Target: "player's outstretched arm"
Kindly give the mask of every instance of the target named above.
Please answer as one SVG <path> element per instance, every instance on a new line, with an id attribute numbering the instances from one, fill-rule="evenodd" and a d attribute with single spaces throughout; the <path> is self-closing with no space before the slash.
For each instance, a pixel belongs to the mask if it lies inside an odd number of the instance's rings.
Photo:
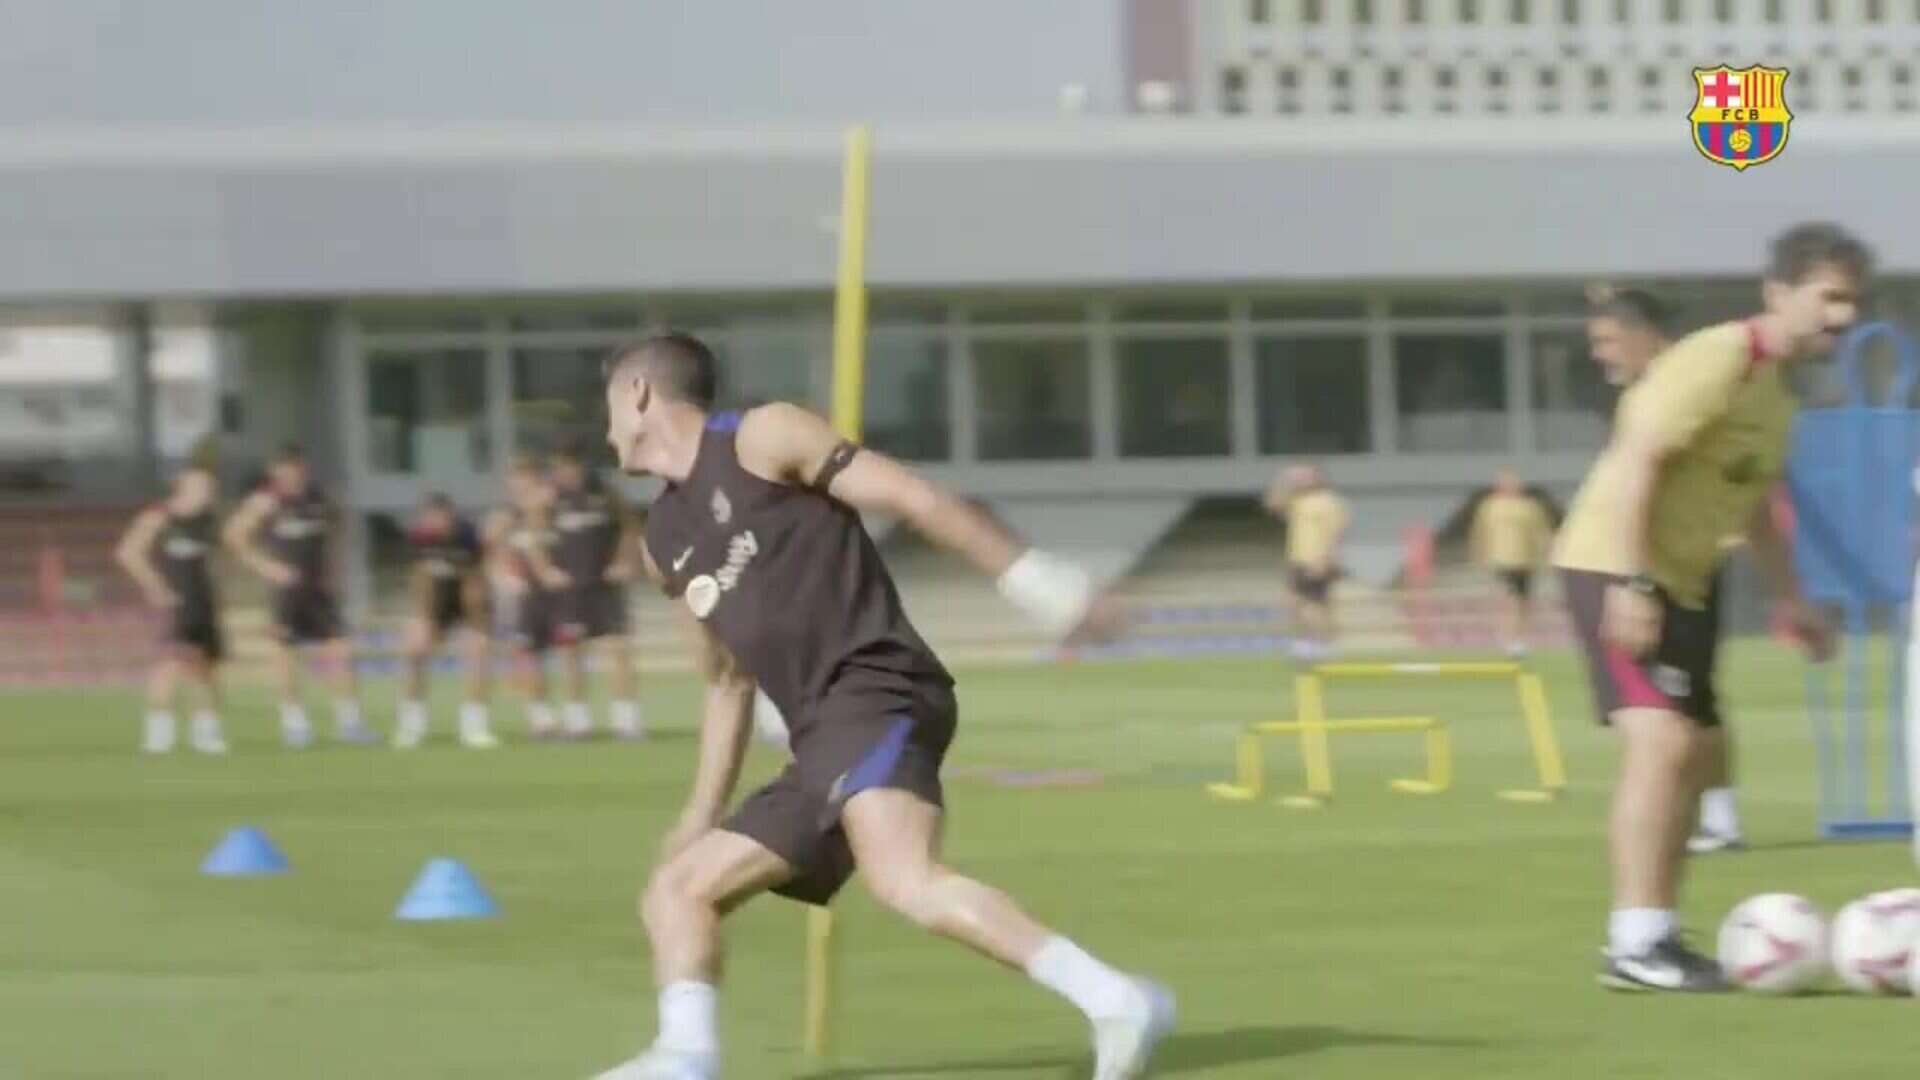
<path id="1" fill-rule="evenodd" d="M 264 492 L 257 491 L 247 497 L 226 523 L 221 534 L 224 545 L 255 573 L 277 585 L 291 585 L 298 577 L 293 568 L 274 558 L 258 546 L 257 539 L 259 529 L 273 506 L 271 496 Z"/>
<path id="2" fill-rule="evenodd" d="M 794 486 L 815 487 L 825 474 L 827 494 L 857 509 L 894 515 L 939 546 L 954 551 L 996 581 L 1003 595 L 1050 631 L 1064 635 L 1081 627 L 1093 613 L 1108 622 L 1112 613 L 1097 609 L 1091 581 L 1079 567 L 1024 544 L 979 509 L 888 456 L 847 443 L 821 418 L 796 406 L 780 403 L 753 410 L 744 418 L 735 443 L 742 465 L 765 479 Z"/>
<path id="3" fill-rule="evenodd" d="M 1833 626 L 1823 613 L 1806 600 L 1793 565 L 1789 545 L 1776 526 L 1770 501 L 1763 499 L 1756 507 L 1749 523 L 1748 536 L 1757 563 L 1778 607 L 1778 613 L 1787 628 L 1813 659 L 1826 660 L 1833 652 Z"/>
<path id="4" fill-rule="evenodd" d="M 118 563 L 140 587 L 150 603 L 157 607 L 171 606 L 177 599 L 151 563 L 149 555 L 153 541 L 163 525 L 163 513 L 150 507 L 137 515 L 124 533 L 115 549 L 115 558 Z"/>

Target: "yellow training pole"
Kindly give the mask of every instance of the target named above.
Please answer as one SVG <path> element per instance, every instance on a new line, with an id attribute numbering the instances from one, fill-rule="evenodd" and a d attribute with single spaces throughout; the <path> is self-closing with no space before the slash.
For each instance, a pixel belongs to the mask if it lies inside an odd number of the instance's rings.
<path id="1" fill-rule="evenodd" d="M 865 347 L 867 316 L 865 269 L 871 157 L 871 132 L 864 124 L 851 127 L 845 134 L 833 335 L 832 424 L 842 437 L 857 442 L 862 438 Z M 807 976 L 804 1041 L 805 1054 L 817 1061 L 830 1051 L 834 988 L 834 916 L 828 908 L 809 908 L 807 930 Z"/>
<path id="2" fill-rule="evenodd" d="M 1538 674 L 1527 672 L 1520 675 L 1518 681 L 1522 710 L 1533 747 L 1540 784 L 1547 792 L 1556 793 L 1563 789 L 1567 783 L 1564 762 L 1559 748 L 1542 682 Z"/>
<path id="3" fill-rule="evenodd" d="M 1315 674 L 1309 672 L 1298 676 L 1295 683 L 1295 701 L 1300 727 L 1301 750 L 1307 776 L 1307 791 L 1310 797 L 1329 798 L 1334 790 L 1321 682 Z"/>

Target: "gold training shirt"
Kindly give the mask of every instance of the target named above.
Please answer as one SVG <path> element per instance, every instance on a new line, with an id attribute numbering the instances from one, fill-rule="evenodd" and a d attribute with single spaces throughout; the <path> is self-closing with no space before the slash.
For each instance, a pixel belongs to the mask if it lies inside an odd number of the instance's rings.
<path id="1" fill-rule="evenodd" d="M 1777 361 L 1762 355 L 1751 327 L 1745 323 L 1729 323 L 1695 332 L 1667 349 L 1620 399 L 1618 428 L 1633 424 L 1655 434 L 1666 452 L 1655 477 L 1646 527 L 1647 566 L 1634 568 L 1618 537 L 1619 471 L 1613 446 L 1602 452 L 1572 504 L 1562 528 L 1554 562 L 1564 568 L 1622 574 L 1644 570 L 1680 604 L 1694 609 L 1703 606 L 1725 537 L 1744 532 L 1753 510 L 1781 475 L 1796 402 L 1785 385 Z"/>
<path id="2" fill-rule="evenodd" d="M 1344 500 L 1328 489 L 1317 488 L 1292 497 L 1286 505 L 1288 563 L 1322 572 L 1330 568 L 1339 538 L 1348 521 L 1348 511 Z"/>
<path id="3" fill-rule="evenodd" d="M 1495 492 L 1483 498 L 1475 514 L 1471 535 L 1473 553 L 1483 565 L 1499 570 L 1528 570 L 1538 565 L 1545 559 L 1552 537 L 1551 524 L 1544 509 L 1537 500 L 1527 495 Z"/>

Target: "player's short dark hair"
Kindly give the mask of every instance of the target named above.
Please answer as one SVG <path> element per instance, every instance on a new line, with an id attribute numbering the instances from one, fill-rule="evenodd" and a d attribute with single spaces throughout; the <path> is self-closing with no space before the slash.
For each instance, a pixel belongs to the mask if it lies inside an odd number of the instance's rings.
<path id="1" fill-rule="evenodd" d="M 286 442 L 279 447 L 272 459 L 272 463 L 276 465 L 291 464 L 304 464 L 307 460 L 306 452 L 300 444 L 293 442 Z"/>
<path id="2" fill-rule="evenodd" d="M 1800 284 L 1821 265 L 1833 265 L 1857 280 L 1865 279 L 1873 267 L 1873 256 L 1869 247 L 1844 227 L 1830 222 L 1811 222 L 1796 225 L 1776 236 L 1770 246 L 1767 279 L 1788 284 Z"/>
<path id="3" fill-rule="evenodd" d="M 1670 337 L 1674 320 L 1673 311 L 1668 305 L 1644 289 L 1606 287 L 1594 290 L 1590 306 L 1590 317 L 1615 319 L 1623 324 Z"/>
<path id="4" fill-rule="evenodd" d="M 536 453 L 522 451 L 513 455 L 508 464 L 509 472 L 532 473 L 540 473 L 545 470 L 546 462 L 542 456 Z"/>
<path id="5" fill-rule="evenodd" d="M 549 460 L 553 464 L 584 465 L 588 459 L 588 451 L 582 440 L 575 436 L 569 436 L 559 441 L 554 447 Z"/>
<path id="6" fill-rule="evenodd" d="M 706 344 L 690 333 L 667 330 L 619 347 L 610 354 L 605 366 L 605 374 L 610 379 L 631 374 L 643 375 L 654 386 L 669 397 L 704 409 L 713 407 L 718 391 L 718 367 L 715 355 Z"/>
<path id="7" fill-rule="evenodd" d="M 436 491 L 427 495 L 423 505 L 430 509 L 445 511 L 450 513 L 454 511 L 454 504 L 449 495 L 442 491 Z"/>

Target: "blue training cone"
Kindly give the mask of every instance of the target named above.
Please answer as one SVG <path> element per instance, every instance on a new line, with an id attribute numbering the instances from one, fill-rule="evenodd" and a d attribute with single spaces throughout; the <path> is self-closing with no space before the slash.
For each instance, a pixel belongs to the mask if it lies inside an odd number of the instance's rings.
<path id="1" fill-rule="evenodd" d="M 473 874 L 458 860 L 443 857 L 430 860 L 418 875 L 395 911 L 395 918 L 410 921 L 450 920 L 494 917 L 499 914 L 498 906 Z"/>
<path id="2" fill-rule="evenodd" d="M 248 826 L 232 828 L 205 858 L 200 868 L 202 874 L 231 877 L 268 875 L 286 873 L 290 868 L 286 858 L 259 828 Z"/>

